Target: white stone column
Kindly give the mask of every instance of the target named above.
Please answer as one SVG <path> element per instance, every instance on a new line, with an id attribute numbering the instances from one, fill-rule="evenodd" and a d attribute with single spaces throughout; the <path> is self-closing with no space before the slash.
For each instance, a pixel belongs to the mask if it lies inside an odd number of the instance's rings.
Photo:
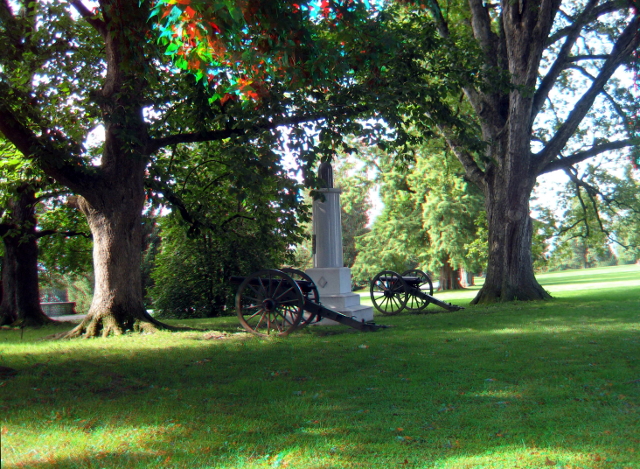
<path id="1" fill-rule="evenodd" d="M 317 199 L 313 203 L 313 230 L 314 268 L 305 271 L 312 278 L 318 289 L 320 300 L 323 305 L 355 319 L 367 321 L 373 320 L 373 311 L 372 307 L 361 305 L 359 295 L 351 291 L 351 273 L 349 268 L 344 267 L 342 239 L 340 199 L 340 189 L 330 187 L 318 189 L 324 196 L 324 200 Z M 334 321 L 323 320 L 321 324 L 334 323 Z"/>
<path id="2" fill-rule="evenodd" d="M 340 198 L 341 190 L 337 188 L 324 188 L 319 190 L 325 197 L 324 201 L 318 199 L 313 202 L 313 229 L 314 255 L 314 268 L 337 268 L 344 267 L 341 225 L 341 217 Z"/>

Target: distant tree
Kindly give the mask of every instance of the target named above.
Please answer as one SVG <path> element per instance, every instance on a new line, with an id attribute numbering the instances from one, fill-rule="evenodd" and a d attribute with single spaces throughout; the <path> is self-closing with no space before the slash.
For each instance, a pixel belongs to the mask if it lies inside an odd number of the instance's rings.
<path id="1" fill-rule="evenodd" d="M 552 243 L 557 234 L 557 218 L 554 212 L 550 209 L 546 207 L 537 207 L 537 214 L 533 219 L 532 252 L 532 256 L 534 263 L 534 269 L 538 272 L 543 272 L 549 270 L 549 254 L 552 247 Z"/>
<path id="2" fill-rule="evenodd" d="M 76 198 L 65 193 L 62 189 L 49 191 L 40 195 L 41 202 L 38 206 L 36 213 L 40 230 L 49 234 L 38 239 L 39 257 L 39 280 L 42 294 L 42 289 L 58 289 L 66 292 L 67 300 L 75 303 L 76 312 L 84 314 L 88 312 L 93 294 L 93 274 L 92 251 L 93 245 L 89 228 L 86 218 L 78 209 L 76 202 Z"/>
<path id="3" fill-rule="evenodd" d="M 0 306 L 0 324 L 19 324 L 25 326 L 40 326 L 50 322 L 49 318 L 44 314 L 40 306 L 40 301 L 37 264 L 38 260 L 38 250 L 37 243 L 38 235 L 36 227 L 35 206 L 37 202 L 36 189 L 33 183 L 25 182 L 16 187 L 12 194 L 8 199 L 3 219 L 0 223 L 0 233 L 4 247 L 4 254 L 2 275 L 3 297 Z"/>
<path id="4" fill-rule="evenodd" d="M 449 290 L 463 288 L 459 280 L 463 272 L 481 272 L 485 266 L 482 261 L 487 258 L 483 255 L 475 256 L 468 246 L 482 234 L 477 230 L 484 219 L 483 197 L 478 188 L 464 179 L 462 169 L 455 159 L 442 154 L 442 150 L 429 146 L 419 150 L 418 164 L 407 180 L 413 191 L 413 197 L 422 209 L 422 229 L 428 238 L 425 248 L 424 258 L 428 261 L 427 268 L 439 274 L 440 290 Z M 482 239 L 484 245 L 482 250 L 486 251 L 486 240 Z"/>
<path id="5" fill-rule="evenodd" d="M 38 204 L 49 195 L 39 190 L 40 183 L 35 180 L 18 183 L 6 198 L 6 207 L 0 222 L 0 236 L 2 237 L 4 254 L 2 274 L 2 281 L 4 293 L 0 307 L 0 324 L 19 324 L 25 326 L 41 326 L 51 321 L 43 314 L 40 304 L 39 281 L 39 265 L 43 266 L 47 264 L 39 255 L 40 250 L 38 244 L 50 239 L 56 246 L 55 263 L 49 263 L 48 267 L 63 266 L 69 267 L 70 246 L 61 243 L 61 239 L 78 236 L 88 237 L 88 233 L 73 231 L 68 225 L 53 227 L 50 222 L 47 227 L 38 224 L 37 211 Z"/>
<path id="6" fill-rule="evenodd" d="M 39 248 L 39 244 L 56 243 L 56 247 L 47 252 L 52 254 L 48 259 L 56 259 L 55 264 L 64 265 L 66 250 L 61 240 L 78 234 L 70 224 L 62 222 L 58 212 L 52 209 L 53 201 L 59 196 L 58 187 L 31 165 L 20 159 L 14 146 L 0 138 L 0 236 L 3 248 L 2 281 L 4 292 L 0 306 L 0 324 L 19 324 L 23 326 L 39 326 L 51 322 L 41 309 L 39 289 L 39 266 L 52 265 L 46 262 L 47 256 L 38 255 L 44 252 Z"/>
<path id="7" fill-rule="evenodd" d="M 482 255 L 475 255 L 470 246 L 477 238 L 483 220 L 482 197 L 477 189 L 463 180 L 460 166 L 457 161 L 442 154 L 442 148 L 433 144 L 417 147 L 414 152 L 414 161 L 406 165 L 399 164 L 392 159 L 379 152 L 368 161 L 377 167 L 378 180 L 384 209 L 374 223 L 370 232 L 359 239 L 360 249 L 354 268 L 357 276 L 363 279 L 372 278 L 378 271 L 388 269 L 402 272 L 417 266 L 438 274 L 442 289 L 461 288 L 458 278 L 461 268 L 471 271 L 482 271 Z M 477 252 L 484 251 L 479 242 Z"/>
<path id="8" fill-rule="evenodd" d="M 342 190 L 340 199 L 341 203 L 341 217 L 344 266 L 351 268 L 358 254 L 357 239 L 370 231 L 369 225 L 369 213 L 371 209 L 370 191 L 374 182 L 369 178 L 367 166 L 352 156 L 338 155 L 334 171 L 335 181 L 335 186 Z"/>
<path id="9" fill-rule="evenodd" d="M 552 268 L 586 268 L 602 265 L 611 265 L 617 262 L 615 251 L 633 253 L 638 247 L 637 227 L 640 215 L 640 186 L 631 164 L 626 165 L 622 176 L 617 176 L 601 167 L 589 164 L 585 166 L 580 174 L 576 171 L 568 172 L 570 180 L 558 195 L 563 212 L 560 217 L 556 245 L 550 260 Z"/>
<path id="10" fill-rule="evenodd" d="M 357 239 L 356 244 L 358 252 L 352 271 L 355 282 L 367 282 L 382 270 L 392 270 L 401 273 L 420 264 L 424 259 L 422 250 L 427 242 L 421 221 L 422 217 L 421 208 L 412 196 L 411 189 L 407 184 L 407 166 L 386 153 L 376 148 L 363 146 L 360 150 L 360 158 L 375 170 L 375 183 L 379 189 L 379 196 L 384 207 L 371 227 L 370 231 Z"/>

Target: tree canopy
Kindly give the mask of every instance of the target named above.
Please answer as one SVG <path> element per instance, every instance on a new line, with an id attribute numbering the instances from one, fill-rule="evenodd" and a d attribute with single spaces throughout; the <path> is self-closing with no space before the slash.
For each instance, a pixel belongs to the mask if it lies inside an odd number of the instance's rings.
<path id="1" fill-rule="evenodd" d="M 239 180 L 251 174 L 254 163 L 275 177 L 277 169 L 273 164 L 273 148 L 286 146 L 303 167 L 309 185 L 315 179 L 310 169 L 318 158 L 330 159 L 348 133 L 365 134 L 369 140 L 403 135 L 395 103 L 418 91 L 431 100 L 436 114 L 441 91 L 464 77 L 443 60 L 433 60 L 433 66 L 416 61 L 432 53 L 437 56 L 440 50 L 433 28 L 413 26 L 409 12 L 400 23 L 388 15 L 367 9 L 368 2 L 329 2 L 316 9 L 314 2 L 238 2 L 102 0 L 94 10 L 80 0 L 61 3 L 26 1 L 0 3 L 0 37 L 5 45 L 0 53 L 0 131 L 26 159 L 34 161 L 46 174 L 78 195 L 78 206 L 88 220 L 94 243 L 95 294 L 88 318 L 69 335 L 119 334 L 132 329 L 150 330 L 164 326 L 145 313 L 140 274 L 141 216 L 145 202 L 145 184 L 183 208 L 187 205 L 171 195 L 173 175 L 163 170 L 189 165 L 185 160 L 173 165 L 183 146 L 206 142 L 253 163 L 236 165 Z M 88 137 L 97 126 L 104 127 L 104 143 L 90 146 Z M 206 222 L 191 212 L 188 216 L 195 227 Z"/>
<path id="2" fill-rule="evenodd" d="M 480 240 L 483 217 L 482 196 L 476 187 L 464 180 L 461 165 L 451 154 L 447 155 L 443 152 L 443 142 L 435 140 L 430 144 L 414 148 L 413 162 L 401 163 L 386 153 L 374 152 L 366 156 L 367 163 L 375 167 L 384 209 L 373 225 L 371 231 L 359 239 L 359 251 L 353 274 L 361 280 L 371 279 L 380 270 L 391 269 L 401 273 L 409 269 L 417 267 L 440 275 L 443 288 L 449 288 L 453 270 L 464 268 L 470 271 L 480 272 L 484 267 L 482 252 L 486 250 L 486 240 Z M 471 250 L 471 244 L 477 239 L 481 249 Z"/>
<path id="3" fill-rule="evenodd" d="M 134 329 L 150 330 L 164 326 L 146 313 L 143 302 L 140 257 L 143 233 L 141 218 L 149 188 L 172 202 L 196 230 L 207 225 L 207 218 L 186 208 L 197 205 L 181 199 L 173 187 L 176 177 L 189 174 L 189 145 L 208 142 L 214 153 L 227 152 L 248 163 L 235 166 L 238 181 L 251 181 L 257 166 L 269 177 L 279 178 L 273 148 L 286 148 L 298 159 L 309 185 L 314 185 L 313 164 L 319 159 L 330 159 L 339 148 L 349 148 L 343 137 L 352 133 L 381 147 L 395 146 L 406 157 L 415 143 L 439 134 L 462 164 L 467 179 L 479 185 L 485 196 L 490 248 L 488 278 L 476 301 L 547 298 L 534 278 L 531 259 L 532 223 L 529 214 L 529 197 L 538 175 L 571 166 L 603 152 L 637 145 L 637 101 L 614 73 L 631 66 L 640 38 L 637 34 L 640 18 L 632 3 L 600 0 L 485 3 L 480 1 L 437 3 L 389 2 L 376 9 L 367 1 L 288 2 L 176 0 L 101 0 L 94 10 L 80 0 L 61 3 L 25 0 L 0 3 L 0 132 L 26 159 L 34 162 L 45 174 L 78 195 L 78 206 L 86 217 L 94 239 L 95 296 L 87 319 L 69 335 L 117 334 Z M 88 137 L 97 126 L 104 127 L 104 143 L 91 146 Z M 238 186 L 235 196 L 240 203 L 247 193 Z M 572 87 L 580 76 L 586 85 Z"/>
<path id="4" fill-rule="evenodd" d="M 477 184 L 485 194 L 489 241 L 487 278 L 474 302 L 544 299 L 550 297 L 536 281 L 533 272 L 531 246 L 533 231 L 529 202 L 537 176 L 557 170 L 570 169 L 575 165 L 605 152 L 638 148 L 638 100 L 632 89 L 622 83 L 615 72 L 637 68 L 637 50 L 640 43 L 640 15 L 634 3 L 596 0 L 575 1 L 545 0 L 537 2 L 512 2 L 488 3 L 481 0 L 469 0 L 467 9 L 464 2 L 449 2 L 446 9 L 436 0 L 426 2 L 425 8 L 452 52 L 451 57 L 461 53 L 463 46 L 481 62 L 476 79 L 462 86 L 461 103 L 473 111 L 449 122 L 433 120 L 430 112 L 410 114 L 415 125 L 428 130 L 436 128 L 463 165 L 467 179 Z M 461 108 L 449 101 L 450 114 Z"/>

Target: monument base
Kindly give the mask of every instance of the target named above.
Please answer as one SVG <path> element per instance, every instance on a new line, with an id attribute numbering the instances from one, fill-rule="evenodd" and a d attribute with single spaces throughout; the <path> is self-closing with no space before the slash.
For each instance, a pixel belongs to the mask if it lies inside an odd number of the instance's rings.
<path id="1" fill-rule="evenodd" d="M 322 305 L 329 308 L 360 321 L 373 321 L 373 307 L 360 304 L 360 296 L 351 291 L 351 273 L 349 268 L 343 267 L 340 268 L 315 268 L 309 269 L 305 272 L 312 278 L 318 289 L 320 301 Z M 324 325 L 334 325 L 339 323 L 331 320 L 324 319 L 317 324 Z"/>

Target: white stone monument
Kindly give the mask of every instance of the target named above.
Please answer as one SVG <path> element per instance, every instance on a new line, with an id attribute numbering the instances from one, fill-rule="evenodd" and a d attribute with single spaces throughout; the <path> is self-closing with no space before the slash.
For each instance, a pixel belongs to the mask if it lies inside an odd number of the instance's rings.
<path id="1" fill-rule="evenodd" d="M 360 305 L 360 296 L 351 290 L 351 273 L 349 268 L 344 267 L 342 239 L 340 198 L 341 190 L 333 187 L 333 177 L 332 168 L 329 163 L 321 163 L 318 176 L 324 181 L 324 187 L 318 190 L 324 195 L 324 200 L 316 199 L 313 203 L 313 255 L 314 267 L 305 271 L 313 280 L 317 286 L 321 303 L 325 306 L 360 321 L 373 321 L 373 307 Z M 320 324 L 329 322 L 324 319 Z"/>

